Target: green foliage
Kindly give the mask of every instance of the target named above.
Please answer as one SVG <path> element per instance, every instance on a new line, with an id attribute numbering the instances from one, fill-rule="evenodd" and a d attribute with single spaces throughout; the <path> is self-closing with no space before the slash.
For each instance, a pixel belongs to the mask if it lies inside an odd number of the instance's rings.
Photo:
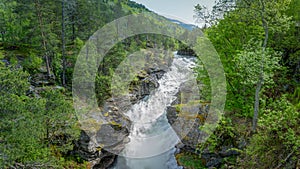
<path id="1" fill-rule="evenodd" d="M 76 38 L 74 43 L 76 48 L 78 51 L 84 46 L 84 42 L 79 38 L 78 37 Z"/>
<path id="2" fill-rule="evenodd" d="M 1 49 L 0 50 L 0 67 L 5 65 L 3 61 L 1 60 L 4 59 L 4 55 Z"/>
<path id="3" fill-rule="evenodd" d="M 284 158 L 277 153 L 279 153 L 286 156 L 292 152 L 299 154 L 300 142 L 300 132 L 299 128 L 300 120 L 300 113 L 298 109 L 287 100 L 286 96 L 282 96 L 282 98 L 271 103 L 265 111 L 259 120 L 259 128 L 258 133 L 254 135 L 251 139 L 250 145 L 246 149 L 247 156 L 242 160 L 242 165 L 251 168 L 255 168 L 259 167 L 264 168 L 275 167 Z"/>
<path id="4" fill-rule="evenodd" d="M 60 91 L 50 90 L 45 91 L 42 95 L 46 99 L 45 108 L 45 113 L 42 118 L 44 118 L 47 137 L 46 139 L 48 143 L 56 147 L 56 151 L 65 155 L 68 151 L 73 149 L 73 145 L 72 141 L 76 140 L 79 136 L 79 128 L 77 125 L 77 120 L 75 116 L 75 112 L 72 105 L 70 100 L 66 100 L 67 98 Z"/>
<path id="5" fill-rule="evenodd" d="M 10 68 L 1 68 L 0 75 L 0 101 L 0 127 L 1 131 L 0 140 L 0 151 L 3 157 L 0 162 L 2 167 L 12 165 L 16 162 L 23 164 L 38 163 L 46 164 L 48 162 L 56 164 L 54 157 L 50 154 L 62 154 L 56 158 L 58 158 L 67 153 L 67 151 L 72 150 L 72 142 L 78 138 L 79 134 L 79 130 L 76 126 L 76 121 L 73 108 L 71 102 L 64 100 L 67 98 L 58 91 L 46 91 L 44 98 L 39 99 L 26 96 L 26 92 L 29 88 L 28 78 L 28 74 L 20 70 L 13 70 Z M 56 146 L 55 152 L 49 147 Z"/>
<path id="6" fill-rule="evenodd" d="M 294 92 L 291 96 L 291 102 L 295 105 L 297 109 L 300 109 L 300 87 L 297 87 Z"/>
<path id="7" fill-rule="evenodd" d="M 5 157 L 1 163 L 12 164 L 14 161 L 19 162 L 26 162 L 43 160 L 46 161 L 47 159 L 46 157 L 50 154 L 45 145 L 41 144 L 42 140 L 41 134 L 43 133 L 43 129 L 39 121 L 41 119 L 36 117 L 44 111 L 39 109 L 43 108 L 44 100 L 39 100 L 27 97 L 25 94 L 29 87 L 27 80 L 28 74 L 23 72 L 20 70 L 12 70 L 8 68 L 1 68 L 0 75 L 0 86 L 1 92 L 0 101 L 0 111 L 1 123 L 0 121 L 1 134 L 0 139 L 3 141 L 0 145 L 0 150 L 4 155 Z"/>
<path id="8" fill-rule="evenodd" d="M 184 166 L 184 168 L 189 169 L 203 169 L 207 168 L 203 165 L 201 158 L 199 158 L 199 156 L 195 154 L 187 153 L 179 153 L 181 154 L 177 154 L 176 156 L 177 162 L 178 160 L 179 165 Z"/>
<path id="9" fill-rule="evenodd" d="M 252 116 L 254 99 L 255 88 L 262 74 L 263 80 L 263 86 L 260 93 L 260 113 L 259 128 L 258 133 L 253 135 L 250 145 L 247 148 L 245 157 L 241 158 L 241 168 L 275 168 L 286 156 L 292 152 L 299 152 L 299 130 L 297 126 L 299 123 L 299 44 L 300 37 L 299 20 L 299 0 L 276 0 L 272 1 L 266 0 L 239 1 L 234 5 L 225 0 L 219 0 L 218 4 L 215 6 L 214 13 L 206 14 L 201 5 L 195 7 L 197 17 L 206 21 L 215 20 L 211 27 L 204 28 L 204 32 L 211 41 L 219 54 L 225 70 L 227 82 L 227 94 L 226 111 L 230 112 L 234 119 L 243 117 L 247 119 Z M 220 139 L 224 134 L 228 136 L 229 140 L 234 140 L 230 133 L 240 132 L 241 135 L 245 135 L 244 131 L 240 131 L 230 127 L 220 125 L 220 127 L 208 140 L 206 144 L 200 145 L 200 150 L 208 146 L 212 151 L 217 149 L 224 143 L 224 139 Z M 266 48 L 262 43 L 267 36 L 262 23 L 262 13 L 268 28 L 268 39 Z M 205 72 L 201 74 L 204 78 L 208 79 Z M 265 3 L 265 9 L 263 9 L 261 3 Z M 201 80 L 207 84 L 208 80 Z"/>
<path id="10" fill-rule="evenodd" d="M 88 40 L 91 35 L 107 23 L 120 17 L 133 13 L 147 11 L 144 6 L 131 1 L 103 1 L 93 0 L 89 1 L 81 0 L 74 0 L 66 1 L 64 9 L 65 19 L 64 37 L 61 36 L 62 9 L 61 1 L 9 1 L 5 0 L 0 2 L 0 43 L 8 50 L 25 50 L 23 57 L 28 56 L 21 65 L 30 73 L 35 73 L 35 70 L 42 64 L 46 65 L 46 63 L 41 63 L 42 60 L 46 62 L 46 55 L 49 63 L 50 73 L 55 75 L 58 83 L 62 82 L 61 81 L 63 71 L 62 62 L 62 55 L 61 40 L 64 39 L 65 43 L 66 72 L 67 85 L 71 85 L 72 74 L 77 54 L 84 45 L 84 41 Z M 18 60 L 15 54 L 8 57 L 13 65 L 18 65 Z M 30 54 L 29 51 L 39 51 Z M 119 56 L 114 59 L 118 60 Z"/>
<path id="11" fill-rule="evenodd" d="M 226 12 L 222 19 L 219 18 L 218 23 L 204 30 L 206 34 L 213 44 L 219 54 L 225 70 L 227 83 L 227 95 L 226 110 L 232 111 L 243 116 L 250 117 L 253 111 L 255 86 L 261 73 L 262 68 L 263 70 L 264 83 L 262 91 L 267 90 L 283 82 L 283 78 L 287 78 L 285 84 L 289 81 L 287 76 L 275 79 L 274 76 L 281 73 L 284 67 L 288 66 L 289 71 L 292 71 L 290 75 L 297 78 L 295 71 L 296 63 L 299 57 L 290 53 L 286 53 L 286 46 L 292 46 L 291 52 L 298 48 L 296 44 L 295 34 L 290 34 L 293 29 L 291 17 L 286 14 L 289 9 L 290 0 L 278 1 L 262 1 L 266 4 L 265 15 L 269 30 L 269 39 L 266 51 L 262 51 L 262 44 L 265 34 L 261 21 L 261 8 L 260 1 L 256 0 L 248 3 L 238 2 L 235 8 L 228 10 L 227 7 L 230 7 L 230 3 L 220 0 L 218 6 L 214 9 Z M 219 14 L 215 13 L 210 16 L 213 20 Z M 287 58 L 289 64 L 283 64 Z M 284 46 L 282 42 L 289 44 Z M 297 58 L 294 62 L 292 58 Z M 278 88 L 282 88 L 280 85 Z"/>
<path id="12" fill-rule="evenodd" d="M 9 59 L 9 60 L 11 64 L 11 65 L 16 67 L 18 63 L 18 60 L 16 56 L 11 56 Z"/>
<path id="13" fill-rule="evenodd" d="M 0 41 L 1 45 L 0 54 L 0 59 L 6 58 L 11 62 L 11 66 L 7 67 L 0 61 L 0 166 L 6 168 L 16 163 L 27 164 L 43 164 L 44 168 L 89 168 L 87 164 L 77 165 L 72 158 L 65 157 L 73 147 L 73 141 L 78 138 L 79 132 L 70 99 L 66 95 L 71 94 L 66 90 L 59 91 L 51 88 L 43 88 L 43 92 L 39 93 L 41 98 L 30 97 L 26 94 L 29 89 L 28 77 L 44 64 L 42 58 L 49 56 L 51 70 L 59 82 L 62 74 L 61 35 L 61 1 L 30 1 L 2 0 L 0 4 Z M 205 29 L 205 33 L 214 45 L 220 56 L 225 70 L 228 86 L 228 95 L 226 109 L 240 115 L 250 117 L 253 107 L 253 96 L 254 86 L 259 76 L 260 68 L 264 69 L 265 88 L 263 89 L 262 106 L 262 114 L 259 123 L 259 132 L 251 139 L 251 143 L 247 149 L 248 156 L 242 165 L 248 166 L 269 168 L 280 159 L 276 155 L 280 152 L 285 155 L 292 151 L 296 152 L 299 148 L 299 99 L 299 87 L 297 88 L 299 76 L 299 34 L 299 0 L 277 0 L 271 1 L 263 0 L 266 4 L 266 17 L 270 32 L 269 42 L 266 51 L 262 52 L 261 42 L 264 37 L 265 33 L 261 24 L 260 13 L 261 7 L 258 0 L 247 3 L 238 3 L 236 8 L 229 11 L 213 26 Z M 125 15 L 147 11 L 143 5 L 136 4 L 132 1 L 68 0 L 66 4 L 65 38 L 66 46 L 66 72 L 68 85 L 71 85 L 73 67 L 76 61 L 76 56 L 90 35 L 108 22 Z M 140 35 L 125 40 L 114 47 L 106 56 L 99 68 L 99 73 L 96 78 L 96 94 L 100 104 L 111 96 L 110 85 L 113 72 L 128 54 L 150 46 L 166 49 L 177 49 L 181 44 L 173 39 L 155 35 Z M 230 118 L 223 118 L 214 134 L 209 138 L 207 143 L 200 145 L 199 150 L 208 147 L 213 151 L 217 150 L 219 146 L 235 139 L 236 133 Z M 198 79 L 203 85 L 201 91 L 203 100 L 210 100 L 210 83 L 208 75 L 204 68 L 200 66 L 196 69 L 199 73 Z M 188 154 L 179 159 L 184 165 L 194 168 L 201 168 L 200 159 Z M 288 99 L 284 97 L 274 102 L 270 99 L 270 93 L 278 97 L 285 92 L 290 92 Z M 204 13 L 199 13 L 206 21 L 210 16 Z M 279 76 L 283 67 L 287 69 L 286 74 Z M 20 63 L 27 72 L 16 68 Z M 201 12 L 201 6 L 196 6 L 197 12 Z M 135 78 L 133 83 L 138 83 L 139 79 Z M 277 87 L 279 92 L 271 93 Z M 292 86 L 285 90 L 284 86 L 288 85 Z"/>
<path id="14" fill-rule="evenodd" d="M 253 108 L 253 98 L 255 89 L 254 87 L 262 76 L 264 85 L 263 89 L 272 88 L 275 83 L 273 79 L 276 72 L 283 71 L 283 66 L 279 63 L 282 56 L 280 52 L 275 51 L 268 47 L 264 52 L 261 48 L 262 44 L 254 40 L 250 40 L 243 48 L 242 50 L 237 53 L 233 60 L 235 64 L 236 70 L 235 69 L 236 78 L 239 79 L 238 84 L 241 85 L 235 88 L 240 88 L 240 92 L 235 95 L 235 99 L 231 102 L 231 106 L 240 111 L 239 114 L 248 117 L 252 116 Z M 261 99 L 263 100 L 263 96 Z"/>
<path id="15" fill-rule="evenodd" d="M 5 0 L 0 2 L 0 61 L 4 57 L 10 61 L 11 67 L 5 67 L 0 63 L 0 137 L 0 166 L 6 168 L 17 163 L 29 168 L 89 168 L 88 164 L 77 165 L 72 158 L 68 156 L 74 145 L 74 140 L 78 139 L 79 131 L 71 100 L 69 88 L 60 90 L 50 86 L 38 88 L 34 96 L 28 95 L 30 87 L 28 80 L 32 74 L 41 74 L 37 70 L 49 63 L 50 75 L 54 74 L 58 84 L 65 70 L 67 86 L 71 86 L 72 75 L 77 55 L 83 46 L 85 41 L 96 31 L 110 21 L 129 14 L 147 11 L 145 7 L 132 1 L 69 0 L 64 2 L 66 7 L 62 8 L 61 1 L 11 1 Z M 96 78 L 96 94 L 100 103 L 111 96 L 110 84 L 113 72 L 128 54 L 150 46 L 158 46 L 158 48 L 173 49 L 178 47 L 178 42 L 173 39 L 155 35 L 138 35 L 138 36 L 126 39 L 118 44 L 107 54 L 99 68 L 99 73 Z M 65 16 L 65 31 L 61 27 L 63 9 Z M 62 56 L 62 38 L 65 42 L 65 55 Z M 62 67 L 63 56 L 65 56 L 66 70 Z M 16 69 L 20 64 L 24 70 Z M 43 167 L 34 167 L 35 164 Z M 64 31 L 64 37 L 62 37 L 62 31 Z"/>
<path id="16" fill-rule="evenodd" d="M 1 49 L 0 47 L 0 59 L 4 59 L 4 55 L 2 50 Z"/>
<path id="17" fill-rule="evenodd" d="M 243 110 L 249 110 L 250 105 L 244 104 L 252 101 L 247 98 L 246 100 L 244 93 L 244 88 L 241 84 L 242 80 L 238 76 L 237 71 L 237 64 L 234 57 L 237 56 L 238 52 L 243 50 L 243 44 L 246 44 L 255 34 L 259 34 L 263 31 L 257 26 L 254 26 L 253 21 L 245 20 L 245 22 L 240 21 L 242 16 L 241 16 L 238 11 L 227 14 L 224 19 L 219 21 L 219 24 L 211 27 L 205 30 L 205 33 L 213 44 L 218 53 L 223 64 L 227 82 L 227 96 L 226 109 L 232 111 L 236 111 L 242 114 Z M 230 23 L 237 23 L 233 24 Z"/>
<path id="18" fill-rule="evenodd" d="M 198 71 L 197 77 L 197 81 L 201 84 L 201 88 L 199 88 L 200 90 L 202 100 L 210 101 L 211 99 L 211 90 L 210 79 L 208 73 L 203 64 L 200 60 L 197 67 L 196 68 L 197 73 Z"/>
<path id="19" fill-rule="evenodd" d="M 212 152 L 214 152 L 218 150 L 222 145 L 226 145 L 235 144 L 231 142 L 235 140 L 236 134 L 235 130 L 230 118 L 227 118 L 223 117 L 220 121 L 215 131 L 210 136 L 205 143 L 201 144 L 198 145 L 198 150 L 196 151 L 203 152 L 204 149 L 207 148 Z"/>
<path id="20" fill-rule="evenodd" d="M 35 54 L 34 53 L 30 53 L 30 55 L 26 58 L 25 59 L 22 63 L 23 68 L 27 71 L 31 73 L 35 73 L 37 70 L 38 69 L 41 67 L 43 60 Z"/>
<path id="21" fill-rule="evenodd" d="M 2 95 L 6 94 L 11 95 L 15 95 L 20 96 L 24 95 L 29 88 L 29 84 L 26 78 L 28 78 L 29 74 L 19 69 L 15 69 L 8 67 L 0 67 L 0 94 Z"/>
<path id="22" fill-rule="evenodd" d="M 261 129 L 270 133 L 275 132 L 278 139 L 282 141 L 283 145 L 288 149 L 293 149 L 296 151 L 300 146 L 300 131 L 298 126 L 300 122 L 300 114 L 299 109 L 295 109 L 297 108 L 289 102 L 285 96 L 284 96 L 279 100 L 278 100 L 271 104 L 269 108 L 265 110 L 265 111 L 259 122 Z"/>
<path id="23" fill-rule="evenodd" d="M 4 116 L 1 120 L 1 128 L 6 130 L 0 135 L 4 140 L 4 144 L 1 145 L 0 149 L 7 158 L 4 163 L 12 164 L 16 161 L 21 163 L 38 162 L 47 162 L 50 154 L 50 151 L 43 142 L 42 134 L 44 133 L 42 123 L 40 123 L 39 113 L 41 112 L 40 108 L 41 108 L 44 102 L 29 98 L 10 95 L 0 99 L 5 102 L 1 105 L 1 116 Z M 7 102 L 12 102 L 15 104 L 10 104 Z"/>
<path id="24" fill-rule="evenodd" d="M 261 69 L 263 71 L 263 75 L 264 83 L 267 84 L 274 84 L 273 78 L 274 74 L 274 72 L 281 70 L 281 66 L 279 64 L 281 54 L 268 48 L 266 51 L 262 51 L 261 46 L 262 44 L 258 42 L 254 41 L 250 41 L 246 46 L 245 44 L 244 50 L 239 52 L 234 60 L 237 66 L 237 73 L 240 80 L 241 78 L 241 84 L 248 86 L 251 86 L 256 84 L 259 79 L 261 73 Z"/>

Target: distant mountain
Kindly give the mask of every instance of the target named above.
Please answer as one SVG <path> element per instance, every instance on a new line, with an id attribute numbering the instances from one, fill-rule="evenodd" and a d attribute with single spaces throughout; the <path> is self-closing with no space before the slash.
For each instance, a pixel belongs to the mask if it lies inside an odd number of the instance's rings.
<path id="1" fill-rule="evenodd" d="M 186 23 L 182 21 L 177 20 L 179 19 L 172 18 L 172 16 L 167 16 L 159 14 L 154 11 L 150 10 L 145 6 L 142 4 L 135 2 L 131 0 L 129 1 L 127 1 L 127 5 L 131 7 L 132 8 L 140 10 L 146 12 L 144 11 L 151 12 L 160 16 L 161 16 L 166 19 L 174 23 L 179 25 L 184 28 L 191 31 L 192 30 L 198 26 L 195 25 Z"/>
<path id="2" fill-rule="evenodd" d="M 190 30 L 190 31 L 197 27 L 196 25 L 184 23 L 184 22 L 174 19 L 166 18 L 167 19 L 170 21 L 179 25 L 186 29 Z"/>

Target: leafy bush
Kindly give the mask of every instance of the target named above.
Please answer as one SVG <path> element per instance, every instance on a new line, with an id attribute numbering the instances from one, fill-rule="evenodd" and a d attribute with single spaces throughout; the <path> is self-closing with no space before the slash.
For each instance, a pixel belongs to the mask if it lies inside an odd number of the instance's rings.
<path id="1" fill-rule="evenodd" d="M 292 152 L 299 155 L 300 145 L 300 130 L 299 126 L 300 122 L 300 114 L 299 110 L 287 100 L 286 96 L 283 96 L 281 99 L 274 102 L 266 109 L 262 115 L 259 120 L 259 128 L 258 133 L 254 135 L 251 139 L 251 143 L 246 150 L 246 157 L 240 160 L 242 166 L 249 168 L 271 168 L 269 167 L 275 168 L 286 156 Z"/>

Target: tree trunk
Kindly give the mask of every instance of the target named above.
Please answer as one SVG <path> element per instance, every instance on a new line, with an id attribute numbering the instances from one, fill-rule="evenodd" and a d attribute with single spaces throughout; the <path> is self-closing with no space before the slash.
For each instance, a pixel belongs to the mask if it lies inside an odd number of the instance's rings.
<path id="1" fill-rule="evenodd" d="M 65 50 L 65 12 L 64 5 L 65 7 L 64 0 L 62 0 L 62 37 L 61 35 L 62 41 L 62 63 L 63 67 L 62 76 L 62 86 L 64 86 L 65 88 L 66 84 L 66 65 Z"/>
<path id="2" fill-rule="evenodd" d="M 41 9 L 41 8 L 40 4 L 38 0 L 36 0 L 35 3 L 36 10 L 38 18 L 40 30 L 41 32 L 42 41 L 44 52 L 44 57 L 46 64 L 47 74 L 49 78 L 51 75 L 50 63 L 49 58 L 47 51 L 47 42 L 44 31 L 42 14 Z"/>
<path id="3" fill-rule="evenodd" d="M 264 71 L 264 54 L 267 46 L 269 35 L 269 29 L 267 21 L 265 19 L 265 5 L 263 1 L 264 0 L 260 0 L 261 5 L 262 7 L 261 12 L 261 16 L 263 27 L 265 32 L 265 36 L 262 48 L 263 54 L 261 61 L 261 69 L 260 76 L 256 85 L 255 99 L 254 108 L 253 124 L 252 128 L 253 132 L 255 132 L 257 127 L 257 123 L 259 115 L 259 107 L 260 91 L 263 85 L 264 81 L 263 73 Z"/>
<path id="4" fill-rule="evenodd" d="M 256 131 L 258 118 L 259 112 L 259 101 L 260 95 L 259 97 L 260 91 L 261 89 L 263 84 L 263 80 L 262 76 L 261 76 L 258 82 L 257 81 L 255 96 L 254 110 L 253 123 L 252 130 L 255 131 Z"/>
<path id="5" fill-rule="evenodd" d="M 76 16 L 72 15 L 72 42 L 74 42 L 76 38 L 75 33 L 75 17 Z"/>

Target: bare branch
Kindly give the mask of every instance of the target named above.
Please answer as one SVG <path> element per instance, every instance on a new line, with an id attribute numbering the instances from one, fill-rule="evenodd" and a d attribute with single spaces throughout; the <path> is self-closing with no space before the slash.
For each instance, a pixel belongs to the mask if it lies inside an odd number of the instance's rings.
<path id="1" fill-rule="evenodd" d="M 293 151 L 289 154 L 288 155 L 283 161 L 284 162 L 280 162 L 280 164 L 274 169 L 278 169 L 281 168 L 284 163 L 286 163 L 287 160 L 293 155 L 294 151 Z"/>

